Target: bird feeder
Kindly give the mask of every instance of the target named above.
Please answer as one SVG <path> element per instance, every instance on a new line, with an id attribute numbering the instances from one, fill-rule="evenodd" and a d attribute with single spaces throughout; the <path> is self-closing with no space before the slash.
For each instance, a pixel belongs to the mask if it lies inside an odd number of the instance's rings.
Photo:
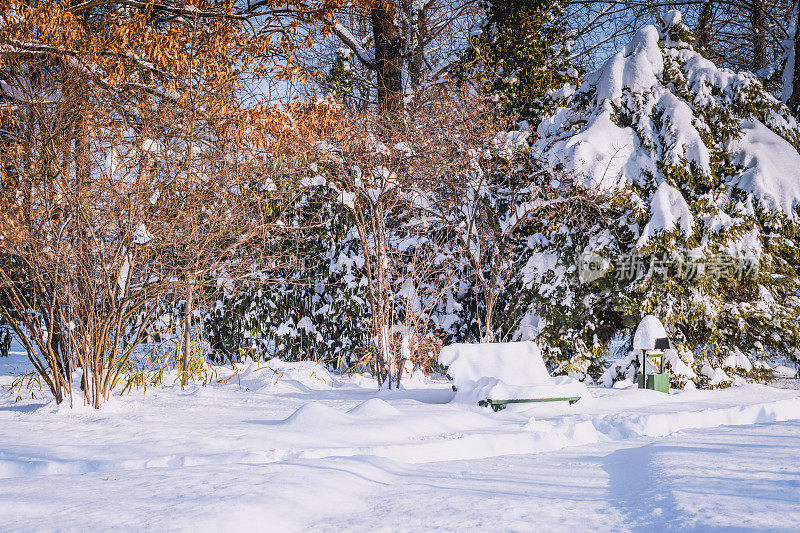
<path id="1" fill-rule="evenodd" d="M 669 393 L 669 372 L 665 367 L 665 350 L 672 349 L 663 325 L 654 315 L 647 315 L 640 323 L 635 333 L 633 344 L 634 352 L 640 362 L 638 380 L 639 388 L 649 389 Z"/>

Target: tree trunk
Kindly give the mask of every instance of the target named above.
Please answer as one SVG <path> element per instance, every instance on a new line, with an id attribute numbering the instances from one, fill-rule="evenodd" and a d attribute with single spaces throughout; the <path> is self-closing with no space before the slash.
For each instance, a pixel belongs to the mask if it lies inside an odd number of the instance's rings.
<path id="1" fill-rule="evenodd" d="M 486 343 L 491 342 L 494 327 L 493 320 L 494 310 L 497 296 L 496 289 L 496 268 L 497 248 L 492 248 L 493 255 L 490 261 L 490 272 L 488 281 L 484 278 L 483 286 L 485 307 L 484 326 L 484 334 L 482 342 Z"/>
<path id="2" fill-rule="evenodd" d="M 494 310 L 496 305 L 496 293 L 493 288 L 489 288 L 485 293 L 485 303 L 486 307 L 485 312 L 485 318 L 483 342 L 488 343 L 493 341 L 494 334 L 493 330 L 494 326 L 493 321 Z"/>
<path id="3" fill-rule="evenodd" d="M 376 213 L 377 230 L 375 235 L 377 256 L 377 286 L 378 290 L 379 326 L 378 336 L 380 356 L 382 361 L 383 371 L 382 381 L 387 381 L 391 390 L 395 368 L 391 345 L 390 327 L 391 323 L 391 311 L 389 299 L 390 293 L 390 284 L 388 268 L 388 257 L 385 238 L 386 232 L 385 221 L 381 213 Z"/>
<path id="4" fill-rule="evenodd" d="M 403 88 L 402 71 L 403 63 L 400 30 L 395 23 L 396 13 L 396 8 L 393 0 L 378 0 L 371 10 L 372 25 L 375 44 L 375 61 L 378 92 L 377 97 L 379 110 L 383 112 L 397 112 L 403 110 Z"/>
<path id="5" fill-rule="evenodd" d="M 191 318 L 193 307 L 193 284 L 189 283 L 185 303 L 184 316 L 182 349 L 181 374 L 181 387 L 187 386 L 188 381 L 188 372 L 189 360 L 191 353 Z"/>
<path id="6" fill-rule="evenodd" d="M 792 89 L 791 94 L 787 102 L 788 107 L 795 116 L 800 120 L 800 5 L 798 5 L 796 17 L 796 27 L 794 41 L 794 62 L 792 76 Z"/>
<path id="7" fill-rule="evenodd" d="M 754 72 L 764 69 L 767 65 L 766 25 L 766 16 L 764 0 L 752 0 L 751 11 L 752 34 L 753 42 L 753 63 L 752 67 Z"/>
<path id="8" fill-rule="evenodd" d="M 422 78 L 422 72 L 424 60 L 424 50 L 427 26 L 427 12 L 431 3 L 427 3 L 420 9 L 414 13 L 413 25 L 412 29 L 413 35 L 413 53 L 411 62 L 409 68 L 409 78 L 413 89 L 415 93 L 420 89 Z"/>
<path id="9" fill-rule="evenodd" d="M 698 39 L 697 43 L 700 50 L 707 49 L 710 43 L 711 37 L 713 17 L 713 4 L 712 0 L 704 0 L 702 6 L 698 22 Z"/>

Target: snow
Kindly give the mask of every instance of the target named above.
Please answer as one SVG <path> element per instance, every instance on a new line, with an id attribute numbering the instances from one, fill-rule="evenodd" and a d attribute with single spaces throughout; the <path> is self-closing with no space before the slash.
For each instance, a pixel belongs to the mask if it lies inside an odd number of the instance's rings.
<path id="1" fill-rule="evenodd" d="M 562 166 L 574 177 L 576 183 L 588 188 L 615 189 L 627 181 L 629 177 L 639 175 L 643 167 L 647 167 L 648 162 L 639 158 L 640 143 L 633 129 L 616 125 L 611 118 L 611 110 L 606 108 L 603 112 L 591 118 L 583 131 L 556 142 L 543 155 L 552 167 Z M 566 119 L 570 115 L 562 112 L 559 117 Z M 555 123 L 547 126 L 550 130 L 555 129 Z"/>
<path id="2" fill-rule="evenodd" d="M 753 195 L 766 210 L 781 213 L 791 218 L 796 218 L 795 209 L 800 201 L 800 153 L 787 141 L 775 133 L 758 120 L 753 119 L 742 122 L 742 136 L 729 144 L 728 148 L 736 164 L 744 168 L 743 172 L 733 179 L 734 185 L 740 189 Z"/>
<path id="3" fill-rule="evenodd" d="M 152 139 L 144 139 L 141 145 L 141 151 L 146 152 L 153 154 L 159 154 L 162 150 L 160 143 L 156 140 Z"/>
<path id="4" fill-rule="evenodd" d="M 548 530 L 641 531 L 734 528 L 792 530 L 800 518 L 796 503 L 798 495 L 794 465 L 800 438 L 800 424 L 792 422 L 736 428 L 691 431 L 665 439 L 646 438 L 598 443 L 544 454 L 504 456 L 475 460 L 456 460 L 417 466 L 375 457 L 296 459 L 267 464 L 237 464 L 196 467 L 170 466 L 154 469 L 83 476 L 41 476 L 48 484 L 47 499 L 42 498 L 42 481 L 0 485 L 0 502 L 13 502 L 4 513 L 7 529 L 63 529 L 65 524 L 75 529 L 158 529 L 247 530 L 268 524 L 271 530 L 373 531 L 377 529 L 411 531 L 434 530 L 529 530 L 531 523 Z"/>
<path id="5" fill-rule="evenodd" d="M 662 324 L 658 318 L 653 315 L 647 315 L 640 322 L 634 334 L 633 345 L 634 350 L 655 350 L 655 341 L 660 338 L 666 338 L 667 334 Z"/>
<path id="6" fill-rule="evenodd" d="M 455 400 L 473 405 L 482 400 L 528 399 L 562 397 L 579 397 L 588 399 L 590 395 L 585 385 L 570 377 L 551 377 L 544 363 L 541 352 L 535 343 L 528 341 L 524 342 L 470 344 L 464 343 L 448 345 L 442 349 L 439 358 L 439 363 L 447 367 L 447 374 L 452 377 L 457 391 Z"/>
<path id="7" fill-rule="evenodd" d="M 657 161 L 671 167 L 691 164 L 700 173 L 711 174 L 711 155 L 701 136 L 702 125 L 695 119 L 693 108 L 661 83 L 665 66 L 665 57 L 659 45 L 659 32 L 654 26 L 646 26 L 637 32 L 628 46 L 606 61 L 602 68 L 587 77 L 580 91 L 592 95 L 596 109 L 587 119 L 586 126 L 576 133 L 570 133 L 569 125 L 578 118 L 569 108 L 558 108 L 554 115 L 543 120 L 537 131 L 544 140 L 538 143 L 544 157 L 552 167 L 561 166 L 584 186 L 612 190 L 640 181 L 643 175 L 659 175 Z M 619 112 L 642 105 L 647 110 L 638 120 L 636 127 L 642 134 L 641 140 L 633 127 L 620 125 L 615 119 Z M 713 73 L 720 74 L 712 63 L 700 65 Z M 659 126 L 653 119 L 654 115 L 664 117 Z M 689 81 L 695 84 L 694 73 L 690 72 Z M 659 144 L 664 147 L 660 151 L 655 148 Z M 563 138 L 559 138 L 560 131 L 564 132 Z"/>
<path id="8" fill-rule="evenodd" d="M 389 417 L 402 414 L 400 410 L 399 410 L 380 398 L 372 398 L 356 406 L 348 411 L 349 414 L 364 418 L 374 418 Z"/>
<path id="9" fill-rule="evenodd" d="M 118 151 L 112 147 L 107 151 L 106 156 L 105 171 L 106 169 L 106 177 L 113 178 L 120 166 L 120 159 Z"/>
<path id="10" fill-rule="evenodd" d="M 511 160 L 516 152 L 523 150 L 528 146 L 529 133 L 524 131 L 499 132 L 492 140 L 492 149 L 495 150 L 498 156 L 507 160 Z"/>
<path id="11" fill-rule="evenodd" d="M 356 194 L 352 192 L 346 191 L 340 191 L 338 201 L 343 205 L 351 209 L 351 210 L 355 210 Z"/>
<path id="12" fill-rule="evenodd" d="M 617 389 L 621 389 L 628 388 L 634 386 L 633 382 L 629 379 L 627 378 L 623 378 L 613 384 L 612 388 Z"/>
<path id="13" fill-rule="evenodd" d="M 308 188 L 327 185 L 327 182 L 324 177 L 315 174 L 313 177 L 309 176 L 305 176 L 301 178 L 300 183 L 300 187 L 304 188 Z"/>
<path id="14" fill-rule="evenodd" d="M 558 260 L 558 255 L 554 253 L 540 252 L 535 252 L 530 254 L 529 258 L 521 272 L 525 286 L 530 286 L 531 284 L 540 282 L 548 272 L 553 271 L 557 268 Z"/>
<path id="15" fill-rule="evenodd" d="M 753 74 L 720 68 L 684 43 L 671 43 L 667 35 L 660 44 L 658 30 L 652 25 L 636 31 L 629 45 L 605 62 L 599 70 L 586 76 L 583 84 L 574 97 L 540 122 L 534 149 L 554 175 L 565 173 L 573 176 L 577 185 L 608 191 L 634 186 L 650 192 L 654 183 L 665 189 L 654 199 L 662 203 L 659 216 L 637 244 L 643 247 L 657 230 L 679 224 L 688 237 L 691 224 L 689 209 L 679 192 L 663 183 L 665 175 L 679 173 L 712 175 L 712 156 L 728 155 L 740 170 L 727 179 L 733 186 L 754 197 L 765 210 L 796 218 L 795 210 L 800 200 L 800 180 L 796 179 L 800 165 L 800 154 L 790 141 L 797 135 L 797 123 L 764 88 Z M 743 105 L 749 94 L 756 94 L 771 108 L 758 120 L 750 113 L 733 118 L 741 122 L 741 135 L 725 142 L 711 142 L 714 116 L 738 112 L 734 104 Z M 681 25 L 681 14 L 671 10 L 663 17 L 666 27 Z M 687 90 L 677 91 L 675 80 L 685 82 Z M 669 209 L 677 209 L 679 217 L 669 215 Z M 669 75 L 665 70 L 667 63 L 671 68 Z"/>
<path id="16" fill-rule="evenodd" d="M 154 238 L 152 234 L 148 231 L 144 223 L 139 223 L 136 228 L 134 235 L 134 243 L 140 245 L 144 245 L 150 242 Z"/>
<path id="17" fill-rule="evenodd" d="M 337 375 L 312 362 L 250 362 L 217 370 L 218 378 L 206 386 L 191 384 L 182 390 L 169 375 L 162 386 L 116 396 L 99 411 L 83 406 L 56 406 L 40 393 L 8 391 L 12 379 L 31 368 L 17 350 L 0 360 L 0 478 L 0 503 L 4 531 L 108 529 L 251 529 L 267 523 L 275 530 L 374 530 L 375 523 L 394 524 L 390 529 L 485 529 L 488 523 L 503 530 L 524 529 L 533 522 L 557 529 L 625 530 L 715 526 L 790 529 L 797 523 L 796 449 L 800 446 L 800 423 L 778 421 L 800 419 L 800 392 L 753 384 L 716 391 L 674 391 L 669 395 L 646 390 L 590 388 L 595 401 L 514 406 L 501 413 L 455 402 L 447 379 L 413 380 L 405 390 L 378 392 L 375 380 L 365 375 Z M 537 379 L 546 379 L 538 364 L 524 370 Z M 725 428 L 720 425 L 763 425 Z"/>
<path id="18" fill-rule="evenodd" d="M 688 50 L 670 51 L 676 57 L 685 60 L 686 64 L 684 71 L 686 75 L 688 87 L 696 94 L 693 103 L 698 106 L 713 105 L 717 104 L 714 93 L 726 92 L 732 88 L 743 90 L 758 82 L 751 74 L 735 72 L 729 69 L 719 68 L 711 61 L 696 52 Z"/>
<path id="19" fill-rule="evenodd" d="M 278 423 L 281 425 L 305 427 L 312 426 L 323 426 L 340 425 L 348 421 L 348 415 L 330 406 L 317 402 L 310 402 L 303 405 L 283 421 Z"/>
<path id="20" fill-rule="evenodd" d="M 540 350 L 534 342 L 514 342 L 512 343 L 491 343 L 473 344 L 463 343 L 453 344 L 442 348 L 439 358 L 439 363 L 447 367 L 448 374 L 452 376 L 457 387 L 465 386 L 487 376 L 501 379 L 512 385 L 546 384 L 551 378 L 546 368 Z"/>
<path id="21" fill-rule="evenodd" d="M 363 47 L 361 43 L 347 28 L 337 21 L 333 22 L 332 29 L 343 41 L 359 58 L 364 64 L 370 64 L 374 62 L 374 56 Z"/>
<path id="22" fill-rule="evenodd" d="M 746 233 L 739 239 L 729 243 L 725 251 L 732 257 L 736 257 L 754 261 L 758 261 L 761 256 L 763 250 L 763 246 L 761 240 L 758 230 L 753 229 Z"/>
<path id="23" fill-rule="evenodd" d="M 746 355 L 737 350 L 736 351 L 726 356 L 723 361 L 723 367 L 734 369 L 740 369 L 746 372 L 750 372 L 753 368 L 753 364 Z"/>
<path id="24" fill-rule="evenodd" d="M 571 107 L 558 107 L 552 115 L 543 117 L 537 128 L 537 134 L 543 138 L 556 134 L 564 125 L 570 122 L 574 117 L 575 113 Z"/>
<path id="25" fill-rule="evenodd" d="M 126 253 L 124 257 L 123 263 L 120 268 L 117 281 L 117 285 L 120 290 L 120 295 L 124 296 L 126 292 L 128 278 L 131 266 L 130 259 L 130 254 Z"/>
<path id="26" fill-rule="evenodd" d="M 680 378 L 684 378 L 687 385 L 691 384 L 694 385 L 693 381 L 696 377 L 694 370 L 680 357 L 676 349 L 671 348 L 663 351 L 666 365 L 670 370 L 671 374 Z M 693 358 L 693 354 L 689 351 L 688 354 L 687 360 L 691 361 Z"/>
<path id="27" fill-rule="evenodd" d="M 659 83 L 659 78 L 664 68 L 663 56 L 658 45 L 659 37 L 658 31 L 653 25 L 648 25 L 636 32 L 631 41 L 625 48 L 609 59 L 588 83 L 593 83 L 596 87 L 595 99 L 599 105 L 606 99 L 617 105 L 622 104 L 623 90 L 641 94 L 649 91 Z"/>
<path id="28" fill-rule="evenodd" d="M 668 91 L 661 89 L 658 91 L 659 97 L 656 105 L 663 113 L 665 120 L 660 132 L 661 136 L 665 141 L 664 163 L 671 166 L 681 166 L 684 162 L 693 163 L 700 172 L 707 175 L 711 175 L 710 154 L 697 128 L 694 112 L 687 103 Z"/>
<path id="29" fill-rule="evenodd" d="M 659 186 L 653 195 L 650 208 L 650 219 L 643 229 L 642 234 L 636 244 L 636 248 L 642 248 L 653 238 L 662 233 L 670 233 L 678 228 L 685 237 L 691 236 L 694 224 L 693 216 L 687 202 L 679 191 L 664 181 Z"/>
<path id="30" fill-rule="evenodd" d="M 682 13 L 678 10 L 669 10 L 663 17 L 663 22 L 666 27 L 671 27 L 676 26 L 682 23 Z"/>
<path id="31" fill-rule="evenodd" d="M 709 386 L 717 386 L 722 384 L 729 383 L 733 380 L 720 368 L 713 368 L 709 365 L 705 364 L 701 369 L 701 374 L 709 379 Z"/>
<path id="32" fill-rule="evenodd" d="M 408 143 L 404 142 L 400 142 L 394 145 L 394 149 L 401 152 L 405 154 L 406 157 L 410 157 L 414 155 L 414 152 L 412 148 Z"/>

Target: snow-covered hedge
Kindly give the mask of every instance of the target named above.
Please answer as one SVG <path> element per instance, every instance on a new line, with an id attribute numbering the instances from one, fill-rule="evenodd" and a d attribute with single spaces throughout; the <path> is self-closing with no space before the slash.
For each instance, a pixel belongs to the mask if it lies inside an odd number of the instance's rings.
<path id="1" fill-rule="evenodd" d="M 461 186 L 449 212 L 436 214 L 430 197 L 415 217 L 456 237 L 433 255 L 462 264 L 443 292 L 429 291 L 435 308 L 427 320 L 445 343 L 493 340 L 537 340 L 551 371 L 609 382 L 629 376 L 635 360 L 625 357 L 608 370 L 604 360 L 612 341 L 627 337 L 643 315 L 654 314 L 663 321 L 677 348 L 666 357 L 676 385 L 695 384 L 713 386 L 736 382 L 735 376 L 761 379 L 769 372 L 757 362 L 775 356 L 798 358 L 800 342 L 800 300 L 798 296 L 800 172 L 800 129 L 788 109 L 765 89 L 755 75 L 717 67 L 692 46 L 692 37 L 677 11 L 669 13 L 660 29 L 650 25 L 639 30 L 628 45 L 576 87 L 566 86 L 550 95 L 561 103 L 549 115 L 530 117 L 520 131 L 502 133 L 468 148 L 474 159 L 447 186 Z M 304 201 L 323 223 L 302 245 L 313 261 L 300 270 L 290 268 L 277 288 L 226 296 L 210 322 L 216 341 L 228 340 L 228 352 L 277 355 L 290 359 L 312 357 L 332 362 L 351 357 L 370 342 L 370 311 L 365 299 L 363 254 L 352 222 L 338 204 L 353 201 L 323 188 L 308 191 Z M 425 290 L 412 284 L 414 276 L 395 268 L 392 324 L 401 325 L 415 309 L 399 303 L 405 294 Z M 393 214 L 387 231 L 397 265 L 422 241 L 404 237 L 403 216 Z M 491 329 L 487 324 L 487 291 L 494 291 Z M 528 210 L 560 204 L 564 209 L 544 209 L 517 225 Z M 419 153 L 411 138 L 402 151 Z M 587 277 L 586 264 L 596 267 Z M 326 180 L 313 171 L 313 180 Z"/>

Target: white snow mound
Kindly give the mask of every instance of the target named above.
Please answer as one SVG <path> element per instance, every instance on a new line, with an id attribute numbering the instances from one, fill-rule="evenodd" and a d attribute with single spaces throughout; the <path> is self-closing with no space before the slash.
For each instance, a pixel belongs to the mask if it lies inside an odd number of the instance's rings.
<path id="1" fill-rule="evenodd" d="M 663 56 L 659 47 L 659 32 L 652 24 L 644 27 L 635 33 L 630 43 L 614 56 L 607 60 L 602 69 L 596 73 L 595 83 L 597 91 L 595 97 L 598 103 L 608 99 L 618 106 L 622 101 L 624 88 L 633 93 L 644 93 L 651 89 L 659 83 L 659 78 L 664 68 Z"/>
<path id="2" fill-rule="evenodd" d="M 349 414 L 365 418 L 376 418 L 397 415 L 402 413 L 399 410 L 389 404 L 385 401 L 379 398 L 372 398 L 349 410 L 348 413 Z"/>
<path id="3" fill-rule="evenodd" d="M 656 339 L 667 337 L 665 329 L 660 320 L 653 315 L 647 315 L 641 321 L 636 330 L 633 341 L 633 350 L 654 350 Z"/>
<path id="4" fill-rule="evenodd" d="M 484 343 L 478 344 L 462 343 L 452 344 L 442 348 L 439 358 L 439 363 L 448 367 L 448 374 L 453 377 L 454 382 L 457 387 L 464 383 L 477 381 L 485 377 L 497 378 L 511 385 L 519 385 L 523 386 L 548 383 L 551 378 L 547 370 L 538 347 L 534 342 L 513 342 L 511 343 Z"/>
<path id="5" fill-rule="evenodd" d="M 303 426 L 326 425 L 341 423 L 350 421 L 350 417 L 346 414 L 334 408 L 315 401 L 304 404 L 281 423 L 283 425 L 299 425 Z"/>
<path id="6" fill-rule="evenodd" d="M 266 362 L 249 362 L 237 364 L 238 376 L 233 382 L 240 381 L 242 385 L 254 390 L 264 388 L 289 392 L 294 391 L 323 390 L 340 387 L 341 383 L 323 366 L 313 361 L 287 362 L 274 358 Z"/>
<path id="7" fill-rule="evenodd" d="M 527 399 L 577 396 L 588 397 L 589 393 L 585 385 L 570 377 L 560 377 L 554 378 L 549 375 L 538 346 L 532 342 L 513 342 L 509 343 L 455 344 L 443 348 L 439 357 L 439 363 L 446 366 L 448 375 L 451 376 L 457 389 L 455 400 L 473 404 L 486 399 L 502 400 L 513 399 Z"/>

